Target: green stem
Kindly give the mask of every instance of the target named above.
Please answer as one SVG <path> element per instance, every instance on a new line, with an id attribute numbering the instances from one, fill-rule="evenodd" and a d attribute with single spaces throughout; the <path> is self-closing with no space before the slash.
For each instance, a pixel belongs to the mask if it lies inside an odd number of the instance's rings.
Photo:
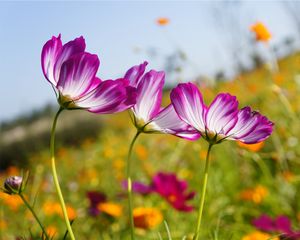
<path id="1" fill-rule="evenodd" d="M 63 108 L 60 108 L 56 114 L 53 123 L 51 133 L 50 147 L 51 157 L 52 173 L 55 186 L 57 193 L 59 197 L 60 203 L 63 213 L 65 221 L 66 226 L 72 240 L 76 240 L 75 239 L 71 226 L 68 216 L 65 204 L 62 193 L 59 183 L 57 174 L 56 170 L 55 157 L 55 133 L 56 125 L 58 117 L 63 110 Z"/>
<path id="2" fill-rule="evenodd" d="M 135 239 L 134 232 L 134 223 L 132 207 L 132 190 L 131 171 L 131 159 L 132 151 L 134 144 L 141 133 L 142 132 L 138 131 L 137 132 L 131 142 L 128 153 L 127 164 L 127 184 L 128 202 L 128 207 L 130 220 L 130 224 L 131 238 L 133 240 Z"/>
<path id="3" fill-rule="evenodd" d="M 43 233 L 45 236 L 47 240 L 49 239 L 49 237 L 38 217 L 33 209 L 30 205 L 25 198 L 22 193 L 20 193 L 18 194 L 26 206 L 30 211 L 38 223 L 43 232 Z"/>
<path id="4" fill-rule="evenodd" d="M 208 176 L 209 164 L 209 157 L 211 149 L 213 145 L 212 143 L 209 143 L 209 146 L 207 152 L 205 164 L 204 174 L 201 197 L 200 202 L 198 213 L 197 225 L 196 227 L 195 234 L 193 238 L 193 240 L 197 240 L 199 239 L 199 235 L 201 223 L 203 210 L 204 206 L 205 197 L 207 185 Z"/>

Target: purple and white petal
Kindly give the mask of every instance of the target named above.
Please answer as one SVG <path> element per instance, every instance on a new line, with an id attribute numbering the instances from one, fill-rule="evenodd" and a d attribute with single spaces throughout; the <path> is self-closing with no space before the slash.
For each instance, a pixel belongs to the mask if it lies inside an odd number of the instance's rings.
<path id="1" fill-rule="evenodd" d="M 134 114 L 136 118 L 142 120 L 147 123 L 160 111 L 160 107 L 162 99 L 162 94 L 165 76 L 164 72 L 160 72 L 153 70 L 151 70 L 143 76 L 143 77 L 139 82 L 137 89 L 138 94 L 136 103 L 133 109 Z"/>
<path id="2" fill-rule="evenodd" d="M 204 132 L 205 130 L 204 115 L 206 111 L 206 106 L 204 105 L 201 93 L 195 85 L 191 83 L 184 83 L 179 85 L 172 90 L 170 97 L 175 110 L 180 118 L 188 124 L 195 128 L 200 132 Z"/>
<path id="3" fill-rule="evenodd" d="M 207 130 L 218 134 L 226 135 L 235 125 L 238 119 L 238 101 L 237 101 L 235 96 L 232 96 L 229 94 L 220 93 L 222 94 L 218 94 L 214 100 L 208 108 L 205 117 L 205 121 Z"/>
<path id="4" fill-rule="evenodd" d="M 61 37 L 60 33 L 58 37 L 53 36 L 49 41 L 46 42 L 46 43 L 43 47 L 41 55 L 41 59 L 42 69 L 45 76 L 47 80 L 55 86 L 56 86 L 58 80 L 59 79 L 54 77 L 54 67 L 58 57 L 62 50 L 62 46 Z"/>
<path id="5" fill-rule="evenodd" d="M 92 54 L 86 53 L 83 53 L 76 55 L 64 62 L 61 68 L 59 79 L 57 84 L 57 88 L 63 96 L 68 96 L 74 100 L 80 97 L 88 91 L 91 87 L 95 85 L 95 75 L 98 69 L 99 65 L 99 60 L 97 56 Z"/>
<path id="6" fill-rule="evenodd" d="M 61 69 L 64 62 L 71 58 L 72 56 L 77 55 L 81 53 L 84 53 L 85 47 L 85 41 L 83 37 L 82 36 L 80 37 L 68 42 L 69 43 L 64 44 L 60 53 L 56 60 L 56 62 L 54 68 L 54 78 L 58 81 L 60 74 Z"/>
<path id="7" fill-rule="evenodd" d="M 241 132 L 245 133 L 244 135 L 238 137 L 234 135 L 234 138 L 242 142 L 249 144 L 257 143 L 263 141 L 270 136 L 273 130 L 273 125 L 275 125 L 264 116 L 256 112 L 252 112 L 252 117 L 247 121 L 251 122 L 255 121 L 256 122 L 255 127 L 253 127 L 251 131 L 250 131 L 246 134 L 246 130 Z"/>
<path id="8" fill-rule="evenodd" d="M 141 78 L 145 71 L 146 67 L 148 63 L 148 62 L 145 61 L 145 62 L 139 65 L 134 66 L 129 69 L 126 73 L 124 77 L 125 79 L 129 80 L 131 86 L 136 87 L 141 79 Z"/>
<path id="9" fill-rule="evenodd" d="M 127 90 L 123 83 L 120 81 L 107 80 L 100 83 L 98 87 L 91 92 L 90 92 L 85 96 L 74 102 L 76 106 L 87 109 L 88 111 L 96 113 L 102 113 L 102 114 L 119 112 L 124 110 L 124 103 L 128 98 L 127 94 Z M 122 108 L 119 107 L 122 106 Z"/>
<path id="10" fill-rule="evenodd" d="M 171 134 L 190 140 L 195 140 L 199 138 L 201 136 L 198 131 L 189 125 L 179 118 L 172 104 L 170 104 L 165 108 L 161 111 L 159 113 L 151 122 L 147 127 L 152 130 L 169 134 Z"/>

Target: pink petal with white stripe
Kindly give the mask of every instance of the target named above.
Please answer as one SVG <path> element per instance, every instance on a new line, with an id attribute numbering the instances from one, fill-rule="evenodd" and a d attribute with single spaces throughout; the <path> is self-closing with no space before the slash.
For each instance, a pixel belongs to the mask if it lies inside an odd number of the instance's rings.
<path id="1" fill-rule="evenodd" d="M 62 50 L 61 34 L 57 37 L 53 36 L 50 40 L 46 42 L 46 43 L 43 47 L 41 55 L 41 59 L 42 69 L 45 76 L 47 80 L 55 86 L 56 86 L 58 80 L 59 79 L 54 77 L 54 67 L 57 60 Z"/>
<path id="2" fill-rule="evenodd" d="M 200 132 L 204 132 L 205 130 L 204 115 L 206 111 L 206 106 L 204 105 L 201 93 L 195 85 L 191 83 L 184 83 L 179 85 L 171 91 L 171 100 L 176 112 L 181 119 L 196 129 Z"/>
<path id="3" fill-rule="evenodd" d="M 142 120 L 146 123 L 148 122 L 159 112 L 162 98 L 162 94 L 165 76 L 164 72 L 158 72 L 154 70 L 151 70 L 143 76 L 143 77 L 139 82 L 137 89 L 138 94 L 137 98 L 137 102 L 133 109 L 134 114 L 137 119 Z"/>
<path id="4" fill-rule="evenodd" d="M 238 119 L 238 102 L 235 97 L 228 94 L 220 93 L 222 94 L 217 95 L 213 102 L 211 104 L 208 108 L 205 117 L 205 121 L 207 130 L 214 133 L 219 134 L 226 135 L 228 131 L 230 131 L 235 125 Z"/>
<path id="5" fill-rule="evenodd" d="M 141 79 L 141 78 L 145 71 L 147 64 L 149 63 L 145 61 L 145 62 L 139 65 L 134 66 L 127 71 L 124 77 L 125 79 L 129 80 L 131 86 L 136 87 Z"/>
<path id="6" fill-rule="evenodd" d="M 175 110 L 172 104 L 170 104 L 165 108 L 161 111 L 159 113 L 147 127 L 148 128 L 155 131 L 171 134 L 190 140 L 195 140 L 199 138 L 201 136 L 198 131 L 180 119 L 175 111 Z"/>
<path id="7" fill-rule="evenodd" d="M 76 55 L 71 58 L 62 64 L 60 73 L 59 80 L 57 84 L 57 88 L 63 96 L 67 96 L 74 100 L 80 97 L 88 91 L 91 87 L 95 85 L 95 75 L 98 69 L 99 65 L 99 60 L 97 56 L 92 54 L 86 53 L 83 53 Z"/>

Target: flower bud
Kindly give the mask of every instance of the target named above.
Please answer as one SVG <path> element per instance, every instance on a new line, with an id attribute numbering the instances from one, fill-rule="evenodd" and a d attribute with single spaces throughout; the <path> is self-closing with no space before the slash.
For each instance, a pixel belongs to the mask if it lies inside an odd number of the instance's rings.
<path id="1" fill-rule="evenodd" d="M 4 191 L 9 194 L 17 194 L 21 193 L 24 189 L 25 186 L 21 183 L 23 183 L 23 177 L 19 176 L 11 176 L 6 179 L 4 185 Z"/>

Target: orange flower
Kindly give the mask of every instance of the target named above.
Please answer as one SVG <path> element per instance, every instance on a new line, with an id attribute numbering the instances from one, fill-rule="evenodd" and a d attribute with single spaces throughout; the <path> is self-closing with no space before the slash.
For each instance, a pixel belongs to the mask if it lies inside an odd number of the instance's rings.
<path id="1" fill-rule="evenodd" d="M 143 160 L 147 159 L 148 153 L 146 148 L 142 145 L 137 145 L 136 148 L 136 154 L 137 154 L 139 159 Z"/>
<path id="2" fill-rule="evenodd" d="M 118 204 L 117 204 L 110 202 L 106 202 L 102 203 L 99 203 L 97 207 L 100 211 L 105 213 L 113 217 L 120 217 L 122 214 L 122 207 Z"/>
<path id="3" fill-rule="evenodd" d="M 239 146 L 253 152 L 257 152 L 262 149 L 263 145 L 264 147 L 264 142 L 261 142 L 253 144 L 246 144 L 239 141 L 237 142 Z"/>
<path id="4" fill-rule="evenodd" d="M 47 234 L 51 237 L 52 237 L 58 232 L 56 227 L 52 225 L 50 227 L 49 225 L 46 229 Z"/>
<path id="5" fill-rule="evenodd" d="M 271 39 L 271 35 L 267 28 L 266 27 L 262 22 L 257 22 L 257 23 L 251 26 L 250 30 L 255 33 L 256 37 L 257 42 L 258 41 L 267 42 Z"/>
<path id="6" fill-rule="evenodd" d="M 288 182 L 294 181 L 292 180 L 296 177 L 295 176 L 292 172 L 288 171 L 284 171 L 282 174 L 283 178 Z"/>
<path id="7" fill-rule="evenodd" d="M 157 24 L 161 26 L 164 26 L 169 24 L 170 20 L 168 18 L 162 17 L 160 19 L 159 17 L 156 21 Z"/>
<path id="8" fill-rule="evenodd" d="M 4 204 L 8 206 L 12 211 L 17 211 L 22 204 L 23 206 L 23 202 L 21 198 L 17 195 L 9 195 L 5 193 L 1 192 L 0 193 L 0 201 L 2 200 Z"/>
<path id="9" fill-rule="evenodd" d="M 57 215 L 63 218 L 63 212 L 59 203 L 58 202 L 54 202 L 48 201 L 49 202 L 45 202 L 42 208 L 46 216 L 50 216 Z M 71 220 L 75 219 L 77 215 L 75 209 L 67 205 L 66 208 L 69 219 Z"/>
<path id="10" fill-rule="evenodd" d="M 268 240 L 270 239 L 275 240 L 279 240 L 279 238 L 277 237 L 273 237 L 270 235 L 269 234 L 258 231 L 254 231 L 256 232 L 253 232 L 243 237 L 242 240 Z"/>
<path id="11" fill-rule="evenodd" d="M 7 228 L 7 224 L 5 220 L 0 220 L 0 230 L 5 230 Z"/>
<path id="12" fill-rule="evenodd" d="M 264 187 L 260 185 L 256 186 L 258 187 L 247 189 L 245 190 L 240 193 L 240 198 L 244 200 L 251 201 L 257 204 L 261 203 L 268 193 L 268 190 Z"/>
<path id="13" fill-rule="evenodd" d="M 156 226 L 162 222 L 163 218 L 162 214 L 158 209 L 152 208 L 138 207 L 140 208 L 135 208 L 133 211 L 134 224 L 137 228 L 141 228 L 146 229 L 152 228 Z"/>

